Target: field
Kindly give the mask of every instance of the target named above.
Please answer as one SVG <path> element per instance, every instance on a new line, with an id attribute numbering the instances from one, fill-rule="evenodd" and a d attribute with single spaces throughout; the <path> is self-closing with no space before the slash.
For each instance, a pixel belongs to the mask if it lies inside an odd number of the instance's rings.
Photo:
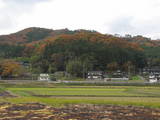
<path id="1" fill-rule="evenodd" d="M 159 85 L 150 85 L 144 86 L 146 85 L 130 86 L 122 86 L 122 83 L 118 86 L 108 85 L 102 85 L 92 84 L 88 85 L 80 84 L 75 85 L 71 84 L 41 83 L 43 82 L 17 82 L 13 81 L 9 83 L 4 82 L 0 82 L 0 120 L 55 120 L 86 120 L 84 119 L 91 120 L 107 120 L 105 119 L 114 120 L 123 120 L 127 119 L 142 120 L 158 120 L 160 117 L 160 89 Z"/>
<path id="2" fill-rule="evenodd" d="M 42 104 L 36 103 L 16 104 L 3 103 L 1 104 L 0 105 L 0 120 L 159 120 L 160 116 L 160 109 L 154 109 L 141 107 L 125 106 L 101 105 L 82 104 L 78 105 L 69 105 L 61 108 L 57 108 L 50 106 L 49 106 Z"/>
<path id="3" fill-rule="evenodd" d="M 60 85 L 45 83 L 29 83 L 13 84 L 1 83 L 0 85 L 2 90 L 6 91 L 17 97 L 1 97 L 0 102 L 22 103 L 36 102 L 43 103 L 54 106 L 63 106 L 69 104 L 103 104 L 108 105 L 106 104 L 119 105 L 127 105 L 142 106 L 149 107 L 160 108 L 160 87 L 158 86 L 81 86 L 83 85 L 75 86 L 71 85 L 71 86 Z"/>

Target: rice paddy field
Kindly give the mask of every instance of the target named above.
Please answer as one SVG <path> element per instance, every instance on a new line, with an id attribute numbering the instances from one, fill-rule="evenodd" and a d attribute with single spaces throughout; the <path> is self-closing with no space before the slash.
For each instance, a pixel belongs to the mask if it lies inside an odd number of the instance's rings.
<path id="1" fill-rule="evenodd" d="M 11 97 L 2 95 L 0 98 L 0 102 L 19 103 L 40 103 L 55 106 L 62 106 L 70 104 L 86 104 L 115 105 L 126 105 L 143 106 L 147 107 L 160 108 L 160 87 L 158 86 L 95 86 L 97 85 L 89 86 L 80 85 L 74 86 L 73 85 L 69 86 L 59 85 L 47 83 L 23 83 L 19 84 L 0 83 L 1 89 L 0 89 L 2 93 L 6 91 L 12 95 Z"/>

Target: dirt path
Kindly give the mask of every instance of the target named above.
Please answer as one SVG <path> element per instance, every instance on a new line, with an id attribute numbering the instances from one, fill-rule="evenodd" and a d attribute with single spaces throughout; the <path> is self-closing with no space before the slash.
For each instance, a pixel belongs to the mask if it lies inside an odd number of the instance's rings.
<path id="1" fill-rule="evenodd" d="M 100 105 L 71 105 L 61 108 L 56 108 L 37 103 L 19 104 L 1 103 L 0 106 L 0 120 L 160 120 L 160 109 L 154 109 L 141 107 L 125 106 L 114 106 L 108 105 L 104 106 Z"/>

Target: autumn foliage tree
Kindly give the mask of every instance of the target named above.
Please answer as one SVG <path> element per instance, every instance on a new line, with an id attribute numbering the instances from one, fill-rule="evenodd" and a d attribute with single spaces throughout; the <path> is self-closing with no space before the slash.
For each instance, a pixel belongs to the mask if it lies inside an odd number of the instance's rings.
<path id="1" fill-rule="evenodd" d="M 21 65 L 16 62 L 12 60 L 3 60 L 5 61 L 1 61 L 0 64 L 0 75 L 3 77 L 16 77 L 20 76 L 24 73 L 24 69 Z"/>

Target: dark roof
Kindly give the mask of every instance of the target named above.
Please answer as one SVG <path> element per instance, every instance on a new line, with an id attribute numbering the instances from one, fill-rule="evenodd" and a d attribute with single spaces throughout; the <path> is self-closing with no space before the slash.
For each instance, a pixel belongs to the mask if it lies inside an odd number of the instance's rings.
<path id="1" fill-rule="evenodd" d="M 88 71 L 88 73 L 103 73 L 103 71 Z"/>

